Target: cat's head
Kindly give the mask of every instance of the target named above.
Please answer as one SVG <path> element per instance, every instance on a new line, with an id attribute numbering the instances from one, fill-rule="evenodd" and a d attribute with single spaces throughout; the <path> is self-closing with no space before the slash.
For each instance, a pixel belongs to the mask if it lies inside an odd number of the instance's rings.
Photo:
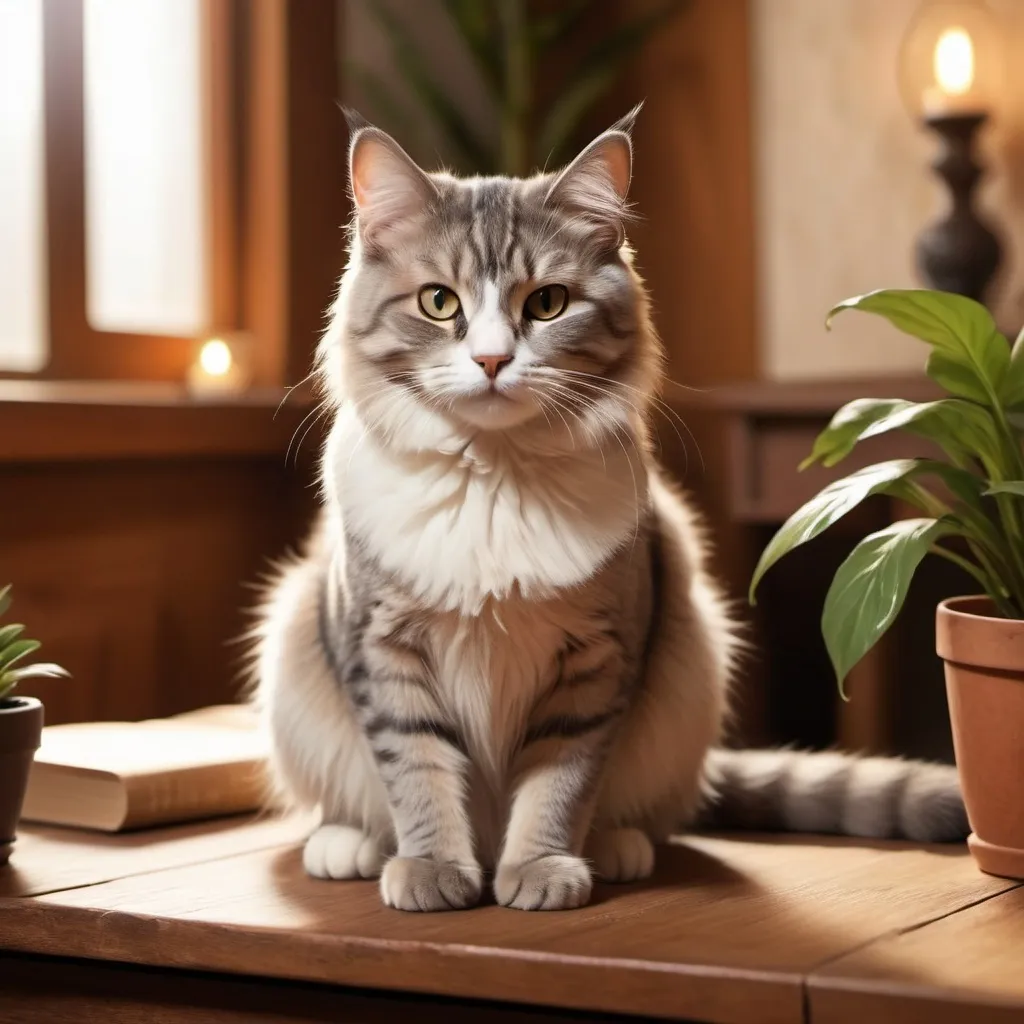
<path id="1" fill-rule="evenodd" d="M 350 259 L 320 352 L 334 398 L 352 400 L 366 424 L 399 441 L 527 430 L 594 438 L 628 424 L 644 411 L 658 372 L 660 349 L 649 321 L 647 299 L 625 239 L 632 161 L 631 130 L 635 112 L 598 137 L 565 169 L 528 178 L 480 177 L 466 179 L 421 170 L 390 135 L 353 117 L 349 175 L 354 209 Z"/>

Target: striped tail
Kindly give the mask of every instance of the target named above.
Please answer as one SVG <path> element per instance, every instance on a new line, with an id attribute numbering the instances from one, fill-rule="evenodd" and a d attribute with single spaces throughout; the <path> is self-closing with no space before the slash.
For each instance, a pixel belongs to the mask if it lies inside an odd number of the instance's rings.
<path id="1" fill-rule="evenodd" d="M 880 839 L 906 839 L 921 842 L 948 842 L 964 840 L 969 828 L 955 768 L 945 765 L 893 758 L 860 756 L 830 751 L 806 752 L 791 750 L 738 750 L 714 749 L 708 755 L 706 771 L 712 795 L 698 823 L 704 828 L 825 833 Z"/>

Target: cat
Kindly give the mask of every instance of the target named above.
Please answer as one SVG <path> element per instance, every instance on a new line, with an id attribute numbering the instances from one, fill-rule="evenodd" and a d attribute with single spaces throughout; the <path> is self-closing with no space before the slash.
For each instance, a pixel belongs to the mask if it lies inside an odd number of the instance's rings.
<path id="1" fill-rule="evenodd" d="M 379 878 L 383 903 L 411 912 L 466 908 L 479 902 L 487 878 L 499 905 L 528 910 L 575 908 L 588 902 L 594 877 L 626 883 L 652 874 L 656 845 L 708 813 L 734 825 L 939 840 L 964 837 L 967 827 L 953 767 L 912 762 L 787 751 L 734 752 L 720 747 L 741 640 L 725 598 L 706 568 L 708 545 L 695 512 L 658 464 L 648 423 L 662 374 L 662 349 L 651 320 L 650 303 L 627 240 L 634 112 L 592 141 L 563 171 L 519 179 L 426 173 L 389 135 L 350 114 L 351 250 L 317 360 L 333 419 L 322 457 L 322 512 L 300 556 L 282 568 L 269 593 L 257 631 L 255 700 L 270 732 L 279 787 L 292 801 L 319 807 L 322 822 L 303 847 L 307 873 L 321 878 Z"/>

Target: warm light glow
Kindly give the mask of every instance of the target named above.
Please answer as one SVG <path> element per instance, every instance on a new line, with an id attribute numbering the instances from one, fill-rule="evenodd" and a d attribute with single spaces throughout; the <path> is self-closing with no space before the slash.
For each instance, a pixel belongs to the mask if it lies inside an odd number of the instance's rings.
<path id="1" fill-rule="evenodd" d="M 231 349 L 223 340 L 216 338 L 204 343 L 199 354 L 199 362 L 204 372 L 211 377 L 222 377 L 228 374 L 232 366 L 233 360 Z"/>
<path id="2" fill-rule="evenodd" d="M 974 80 L 974 47 L 969 33 L 961 27 L 944 30 L 937 43 L 934 52 L 933 67 L 936 82 L 945 93 L 958 96 L 966 93 L 970 90 Z"/>

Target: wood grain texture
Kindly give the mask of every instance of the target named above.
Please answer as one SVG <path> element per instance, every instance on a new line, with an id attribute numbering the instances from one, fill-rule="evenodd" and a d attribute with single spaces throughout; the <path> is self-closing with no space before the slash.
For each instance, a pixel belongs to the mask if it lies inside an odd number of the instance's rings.
<path id="1" fill-rule="evenodd" d="M 380 992 L 370 993 L 307 984 L 275 982 L 83 962 L 9 955 L 0 960 L 0 1024 L 167 1024 L 310 1024 L 379 1024 L 414 1020 L 419 1024 L 610 1024 L 624 1018 L 602 1014 L 548 1013 L 534 1009 L 525 1010 L 489 1003 L 443 1000 Z"/>
<path id="2" fill-rule="evenodd" d="M 247 612 L 259 599 L 252 588 L 296 539 L 308 521 L 314 497 L 311 466 L 286 466 L 282 449 L 271 454 L 193 458 L 156 458 L 0 463 L 0 493 L 18 498 L 0 503 L 0 560 L 4 581 L 14 583 L 15 612 L 44 643 L 44 655 L 69 669 L 72 680 L 28 680 L 23 690 L 44 700 L 48 722 L 146 718 L 236 699 L 241 688 L 244 648 L 236 642 L 252 622 Z M 123 430 L 130 435 L 133 417 L 126 415 Z"/>
<path id="3" fill-rule="evenodd" d="M 9 868 L 0 873 L 0 898 L 7 899 L 27 897 L 106 882 L 132 876 L 292 843 L 303 837 L 311 827 L 311 820 L 301 815 L 277 816 L 261 815 L 240 817 L 114 835 L 27 824 L 21 824 Z"/>
<path id="4" fill-rule="evenodd" d="M 941 1024 L 1007 1024 L 1024 1020 L 1024 888 L 1018 887 L 918 929 L 904 931 L 840 958 L 812 974 L 808 982 L 811 1019 L 815 1024 Z"/>
<path id="5" fill-rule="evenodd" d="M 384 909 L 372 883 L 329 883 L 305 877 L 297 848 L 266 850 L 30 899 L 0 901 L 0 945 L 27 953 L 90 957 L 136 963 L 570 1008 L 746 1024 L 801 1021 L 804 975 L 825 961 L 896 930 L 908 928 L 1005 889 L 1010 884 L 978 874 L 963 850 L 821 840 L 693 837 L 663 850 L 655 879 L 635 887 L 599 887 L 593 905 L 574 913 L 533 915 L 487 906 L 462 914 L 417 916 Z"/>
<path id="6" fill-rule="evenodd" d="M 202 398 L 175 384 L 18 381 L 0 381 L 0 435 L 6 439 L 0 451 L 0 462 L 71 462 L 193 456 L 278 456 L 283 464 L 288 445 L 312 406 L 306 392 L 285 396 L 283 389 L 257 389 L 236 395 Z"/>

